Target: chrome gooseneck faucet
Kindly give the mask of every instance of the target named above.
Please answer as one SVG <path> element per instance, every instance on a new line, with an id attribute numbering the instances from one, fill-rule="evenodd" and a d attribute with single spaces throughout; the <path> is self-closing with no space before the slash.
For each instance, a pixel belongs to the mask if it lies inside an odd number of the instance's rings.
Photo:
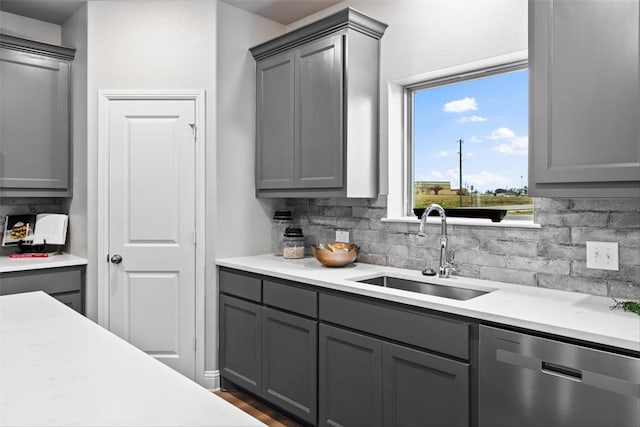
<path id="1" fill-rule="evenodd" d="M 426 236 L 425 230 L 425 226 L 427 222 L 427 218 L 431 211 L 435 210 L 439 213 L 441 220 L 440 252 L 440 259 L 438 273 L 439 277 L 444 278 L 449 277 L 450 270 L 452 270 L 452 265 L 448 262 L 447 253 L 447 245 L 448 241 L 447 232 L 446 214 L 444 209 L 438 204 L 430 204 L 422 215 L 418 235 L 423 237 Z M 426 267 L 422 274 L 429 275 L 434 275 L 436 274 L 434 270 Z"/>

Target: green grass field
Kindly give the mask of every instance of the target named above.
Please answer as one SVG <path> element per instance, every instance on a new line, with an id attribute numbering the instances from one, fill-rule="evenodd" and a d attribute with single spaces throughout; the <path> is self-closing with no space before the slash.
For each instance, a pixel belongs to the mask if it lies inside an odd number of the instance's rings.
<path id="1" fill-rule="evenodd" d="M 532 215 L 533 198 L 525 196 L 508 196 L 498 195 L 498 196 L 482 194 L 478 195 L 463 195 L 462 200 L 462 206 L 460 206 L 460 198 L 456 195 L 434 195 L 414 194 L 414 207 L 420 208 L 425 207 L 432 203 L 436 203 L 446 208 L 459 207 L 508 207 L 511 214 L 519 214 Z M 516 208 L 517 205 L 525 205 L 520 209 Z"/>

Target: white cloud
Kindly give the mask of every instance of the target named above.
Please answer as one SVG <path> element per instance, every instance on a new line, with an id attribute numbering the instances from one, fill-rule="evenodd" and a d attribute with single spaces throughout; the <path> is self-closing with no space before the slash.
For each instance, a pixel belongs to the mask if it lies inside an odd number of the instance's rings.
<path id="1" fill-rule="evenodd" d="M 509 181 L 507 178 L 492 172 L 484 171 L 479 172 L 481 173 L 466 175 L 462 178 L 467 184 L 472 185 L 477 189 L 480 188 L 503 188 L 508 186 Z"/>
<path id="2" fill-rule="evenodd" d="M 509 138 L 514 138 L 516 135 L 511 129 L 503 127 L 502 127 L 493 131 L 487 138 L 493 140 Z"/>
<path id="3" fill-rule="evenodd" d="M 476 136 L 472 136 L 468 142 L 472 143 L 474 144 L 479 143 L 483 141 L 481 138 L 477 138 Z"/>
<path id="4" fill-rule="evenodd" d="M 510 140 L 509 143 L 504 143 L 498 146 L 493 148 L 493 150 L 504 154 L 515 155 L 524 155 L 528 154 L 528 136 L 524 136 L 522 137 L 517 137 Z"/>
<path id="5" fill-rule="evenodd" d="M 451 153 L 452 152 L 446 151 L 441 151 L 436 155 L 439 157 L 448 157 Z"/>
<path id="6" fill-rule="evenodd" d="M 464 155 L 466 155 L 468 157 L 472 157 L 475 155 L 471 152 L 465 152 Z"/>
<path id="7" fill-rule="evenodd" d="M 461 112 L 472 110 L 474 111 L 477 110 L 477 104 L 475 98 L 465 97 L 465 98 L 458 100 L 451 101 L 443 105 L 443 111 L 448 112 L 456 113 Z"/>
<path id="8" fill-rule="evenodd" d="M 488 120 L 486 119 L 488 118 L 475 115 L 471 115 L 473 116 L 467 116 L 456 120 L 457 122 L 462 124 L 471 122 L 473 123 L 480 122 L 484 122 Z"/>

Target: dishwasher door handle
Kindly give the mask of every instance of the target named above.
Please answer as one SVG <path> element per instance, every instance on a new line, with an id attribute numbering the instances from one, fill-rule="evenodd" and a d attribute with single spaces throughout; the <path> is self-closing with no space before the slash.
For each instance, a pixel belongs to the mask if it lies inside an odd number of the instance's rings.
<path id="1" fill-rule="evenodd" d="M 541 368 L 542 372 L 547 374 L 552 375 L 579 382 L 582 381 L 582 371 L 577 369 L 571 368 L 561 365 L 555 364 L 550 362 L 542 361 L 541 364 Z"/>

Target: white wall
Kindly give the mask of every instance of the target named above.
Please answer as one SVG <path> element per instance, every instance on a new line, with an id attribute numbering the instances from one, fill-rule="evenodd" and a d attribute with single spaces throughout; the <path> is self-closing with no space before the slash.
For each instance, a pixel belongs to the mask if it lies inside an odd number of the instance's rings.
<path id="1" fill-rule="evenodd" d="M 68 203 L 69 224 L 68 245 L 68 251 L 76 256 L 87 257 L 87 148 L 87 6 L 85 5 L 75 12 L 62 26 L 62 45 L 76 49 L 75 56 L 72 67 L 72 77 L 71 88 L 72 98 L 71 102 L 72 110 L 71 126 L 73 194 Z"/>
<path id="2" fill-rule="evenodd" d="M 393 167 L 400 168 L 402 144 L 402 136 L 400 124 L 401 99 L 393 99 L 394 85 L 400 82 L 409 82 L 414 76 L 462 64 L 466 64 L 527 49 L 527 35 L 528 23 L 527 0 L 399 0 L 387 1 L 373 0 L 346 0 L 320 12 L 290 24 L 287 32 L 348 6 L 352 7 L 389 25 L 382 39 L 381 48 L 380 117 L 380 167 L 381 171 L 380 194 L 389 192 L 387 168 L 390 155 Z M 403 185 L 392 180 L 391 185 Z M 391 188 L 391 192 L 397 192 L 398 188 Z"/>
<path id="3" fill-rule="evenodd" d="M 0 10 L 0 28 L 3 33 L 10 35 L 55 45 L 60 45 L 62 37 L 61 34 L 62 30 L 60 25 L 50 23 L 9 13 Z"/>
<path id="4" fill-rule="evenodd" d="M 216 142 L 217 156 L 217 235 L 215 253 L 217 258 L 265 253 L 270 251 L 271 220 L 274 207 L 281 201 L 272 199 L 256 199 L 255 194 L 255 62 L 248 49 L 253 46 L 283 33 L 286 26 L 220 2 L 218 6 L 217 93 L 217 138 Z M 208 369 L 217 371 L 217 340 L 208 340 L 207 345 Z M 217 294 L 215 300 L 208 300 L 207 311 L 208 325 L 216 325 L 212 330 L 217 331 Z"/>
<path id="5" fill-rule="evenodd" d="M 285 26 L 221 2 L 218 4 L 218 64 L 217 123 L 218 181 L 218 209 L 217 214 L 219 237 L 216 242 L 216 257 L 224 257 L 265 253 L 270 251 L 270 234 L 273 209 L 281 201 L 270 199 L 256 199 L 255 193 L 255 62 L 248 48 L 284 33 Z"/>

